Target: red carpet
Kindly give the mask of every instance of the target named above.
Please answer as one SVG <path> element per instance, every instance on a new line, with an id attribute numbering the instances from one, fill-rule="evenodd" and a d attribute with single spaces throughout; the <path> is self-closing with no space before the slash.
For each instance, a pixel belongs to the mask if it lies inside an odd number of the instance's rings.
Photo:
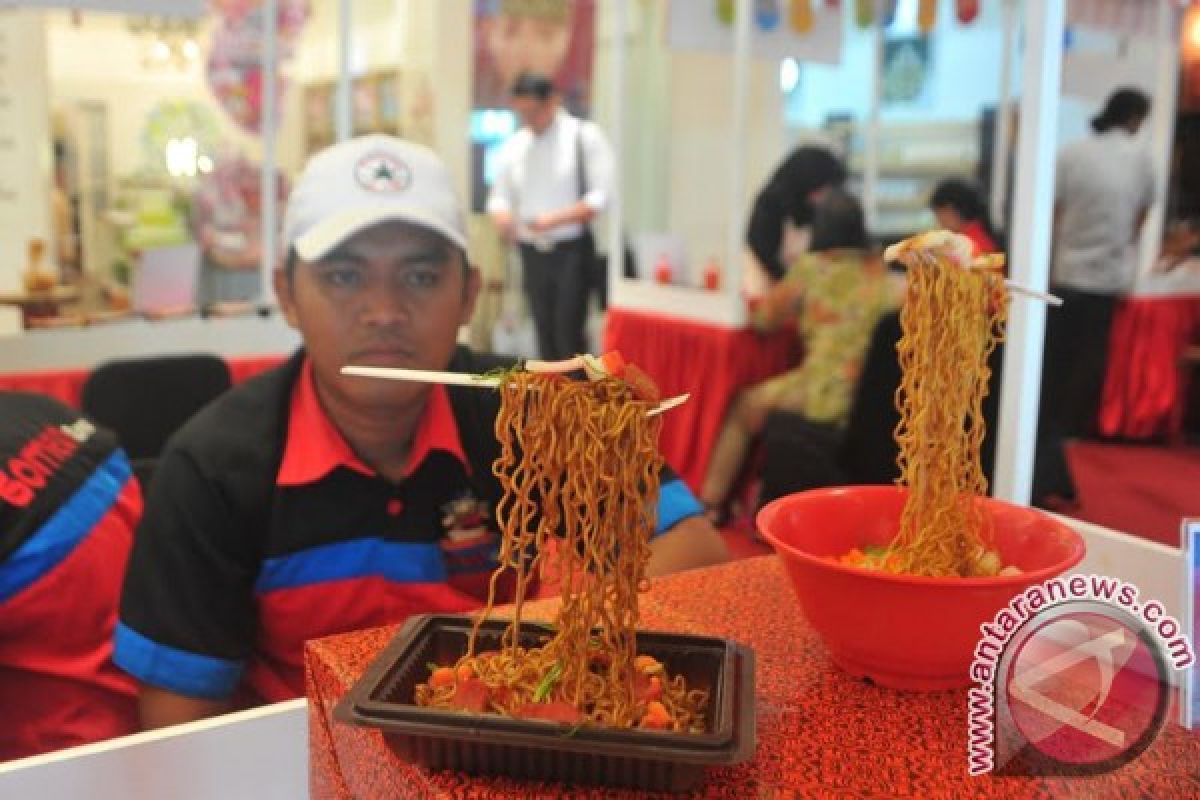
<path id="1" fill-rule="evenodd" d="M 1180 521 L 1185 516 L 1200 516 L 1200 448 L 1123 445 L 1078 442 L 1068 446 L 1068 458 L 1076 483 L 1081 507 L 1070 516 L 1176 547 L 1180 546 Z"/>

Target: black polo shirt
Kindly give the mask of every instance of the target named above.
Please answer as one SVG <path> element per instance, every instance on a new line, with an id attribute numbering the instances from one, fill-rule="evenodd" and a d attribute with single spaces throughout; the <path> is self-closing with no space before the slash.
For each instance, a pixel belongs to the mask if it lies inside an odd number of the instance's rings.
<path id="1" fill-rule="evenodd" d="M 4 711 L 0 733 L 0 761 L 127 734 L 137 730 L 136 690 L 132 680 L 112 664 L 112 639 L 121 580 L 142 503 L 141 494 L 126 457 L 111 434 L 100 430 L 80 414 L 45 396 L 0 391 L 0 708 Z"/>
<path id="2" fill-rule="evenodd" d="M 320 408 L 302 352 L 279 368 L 240 385 L 202 411 L 173 438 L 155 475 L 127 574 L 116 638 L 116 663 L 144 682 L 189 696 L 225 698 L 241 685 L 255 698 L 273 702 L 303 693 L 302 643 L 309 638 L 400 621 L 413 613 L 470 611 L 484 603 L 499 541 L 493 517 L 502 490 L 491 470 L 500 448 L 493 432 L 499 394 L 466 387 L 433 387 L 415 434 L 406 477 L 399 484 L 387 481 L 358 459 Z M 702 509 L 677 477 L 666 474 L 659 504 L 659 531 Z M 459 349 L 448 369 L 480 373 L 505 362 Z"/>

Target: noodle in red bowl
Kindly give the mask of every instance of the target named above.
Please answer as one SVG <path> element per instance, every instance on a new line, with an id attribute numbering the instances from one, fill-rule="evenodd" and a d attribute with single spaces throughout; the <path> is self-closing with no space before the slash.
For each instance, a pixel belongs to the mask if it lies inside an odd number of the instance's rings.
<path id="1" fill-rule="evenodd" d="M 807 620 L 822 638 L 834 662 L 849 673 L 895 689 L 936 690 L 969 685 L 969 668 L 982 625 L 1025 589 L 1066 572 L 1082 560 L 1086 548 L 1079 534 L 1046 513 L 984 497 L 975 500 L 990 523 L 992 544 L 1004 567 L 1016 567 L 1020 573 L 990 577 L 939 577 L 894 573 L 841 563 L 840 559 L 851 550 L 889 546 L 897 535 L 907 490 L 892 486 L 851 486 L 807 491 L 780 498 L 762 509 L 757 518 L 758 529 L 782 559 Z"/>

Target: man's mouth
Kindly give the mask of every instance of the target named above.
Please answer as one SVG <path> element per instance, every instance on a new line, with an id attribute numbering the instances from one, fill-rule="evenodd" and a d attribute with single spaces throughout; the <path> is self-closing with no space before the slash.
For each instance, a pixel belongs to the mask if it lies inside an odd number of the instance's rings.
<path id="1" fill-rule="evenodd" d="M 414 366 L 415 356 L 413 352 L 402 348 L 376 347 L 359 350 L 351 354 L 348 364 L 360 366 L 405 367 Z"/>

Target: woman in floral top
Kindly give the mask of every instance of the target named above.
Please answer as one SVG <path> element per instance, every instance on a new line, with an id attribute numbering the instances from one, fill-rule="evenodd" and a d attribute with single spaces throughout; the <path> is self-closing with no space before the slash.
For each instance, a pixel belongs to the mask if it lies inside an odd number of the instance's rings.
<path id="1" fill-rule="evenodd" d="M 723 506 L 752 441 L 762 430 L 769 412 L 779 410 L 800 414 L 813 422 L 840 425 L 846 418 L 872 331 L 881 316 L 899 304 L 903 286 L 901 279 L 890 274 L 877 254 L 870 252 L 861 206 L 853 196 L 837 191 L 828 195 L 817 208 L 810 251 L 801 257 L 763 299 L 754 316 L 755 327 L 769 331 L 789 322 L 795 323 L 806 352 L 802 365 L 740 392 L 731 405 L 708 467 L 700 498 L 714 512 Z"/>

